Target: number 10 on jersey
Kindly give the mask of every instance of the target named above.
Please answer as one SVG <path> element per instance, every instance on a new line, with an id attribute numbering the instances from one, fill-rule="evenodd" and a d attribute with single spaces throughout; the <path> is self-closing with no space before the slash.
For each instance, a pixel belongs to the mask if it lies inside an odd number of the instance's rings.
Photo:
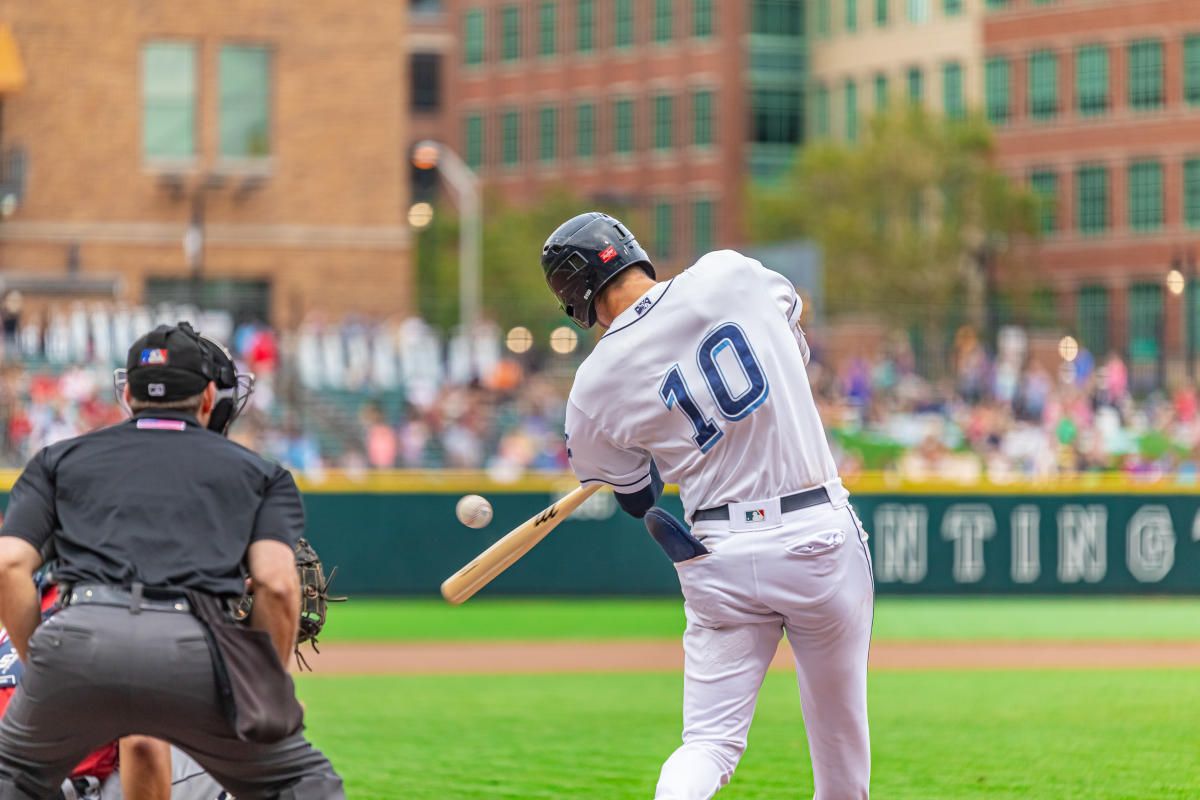
<path id="1" fill-rule="evenodd" d="M 743 330 L 734 323 L 725 323 L 709 333 L 701 343 L 697 352 L 697 363 L 718 409 L 725 419 L 735 421 L 745 418 L 761 405 L 768 396 L 769 388 L 765 375 Z M 723 432 L 713 419 L 706 417 L 696 402 L 677 363 L 667 374 L 660 388 L 660 395 L 669 410 L 678 406 L 686 416 L 695 430 L 694 441 L 702 452 L 706 452 L 723 436 Z M 727 348 L 733 351 L 744 375 L 746 387 L 735 396 L 717 360 L 719 355 Z"/>

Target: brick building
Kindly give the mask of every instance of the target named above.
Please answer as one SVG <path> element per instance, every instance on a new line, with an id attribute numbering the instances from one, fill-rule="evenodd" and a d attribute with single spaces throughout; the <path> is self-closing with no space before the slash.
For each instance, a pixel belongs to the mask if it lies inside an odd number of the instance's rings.
<path id="1" fill-rule="evenodd" d="M 528 203 L 559 185 L 583 197 L 636 208 L 639 237 L 668 273 L 685 266 L 694 255 L 717 246 L 737 244 L 743 237 L 743 192 L 749 176 L 769 176 L 787 165 L 802 139 L 805 77 L 804 4 L 799 0 L 720 2 L 713 0 L 449 0 L 443 3 L 457 48 L 446 61 L 447 106 L 451 109 L 446 138 L 480 174 L 489 188 L 515 203 Z"/>
<path id="2" fill-rule="evenodd" d="M 112 289 L 126 301 L 201 299 L 206 305 L 231 305 L 244 316 L 261 316 L 286 326 L 307 309 L 388 313 L 412 307 L 408 228 L 403 222 L 408 193 L 405 149 L 408 85 L 405 35 L 406 5 L 395 0 L 359 0 L 351 10 L 339 0 L 152 3 L 79 4 L 70 0 L 0 0 L 0 21 L 10 26 L 28 80 L 20 90 L 4 95 L 0 150 L 19 154 L 24 177 L 19 202 L 0 209 L 0 281 L 34 295 Z"/>
<path id="3" fill-rule="evenodd" d="M 1045 237 L 1038 256 L 1042 273 L 1050 276 L 1063 319 L 1085 347 L 1100 355 L 1112 349 L 1130 356 L 1136 374 L 1149 384 L 1165 368 L 1167 376 L 1181 374 L 1188 355 L 1200 349 L 1200 299 L 1194 271 L 1200 242 L 1200 3 L 1171 0 L 1059 0 L 1051 4 L 1029 0 L 989 0 L 984 23 L 986 113 L 996 128 L 1002 166 L 1046 198 L 1040 221 Z"/>

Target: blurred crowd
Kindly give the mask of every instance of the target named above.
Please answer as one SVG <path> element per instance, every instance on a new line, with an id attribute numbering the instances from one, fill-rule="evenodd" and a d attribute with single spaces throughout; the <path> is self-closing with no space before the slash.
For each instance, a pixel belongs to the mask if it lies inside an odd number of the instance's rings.
<path id="1" fill-rule="evenodd" d="M 809 333 L 815 356 L 808 372 L 843 475 L 880 470 L 912 480 L 997 481 L 1113 470 L 1145 478 L 1169 474 L 1192 481 L 1200 468 L 1200 415 L 1196 391 L 1190 386 L 1133 397 L 1129 365 L 1117 354 L 1037 353 L 1021 329 L 1006 328 L 991 349 L 968 329 L 960 331 L 935 379 L 922 374 L 907 336 L 875 337 L 867 345 L 833 355 L 817 330 Z M 503 481 L 531 470 L 557 471 L 568 468 L 562 434 L 565 400 L 579 354 L 567 358 L 529 352 L 518 357 L 504 348 L 500 331 L 485 326 L 470 337 L 444 337 L 419 319 L 383 320 L 309 318 L 296 330 L 284 333 L 255 322 L 236 324 L 226 316 L 200 314 L 201 328 L 229 344 L 241 368 L 257 374 L 257 391 L 233 435 L 237 440 L 313 477 L 331 469 L 486 469 Z M 198 313 L 188 308 L 128 309 L 74 305 L 36 319 L 24 318 L 8 297 L 0 308 L 0 467 L 17 467 L 44 445 L 124 418 L 111 389 L 111 377 L 135 331 Z"/>

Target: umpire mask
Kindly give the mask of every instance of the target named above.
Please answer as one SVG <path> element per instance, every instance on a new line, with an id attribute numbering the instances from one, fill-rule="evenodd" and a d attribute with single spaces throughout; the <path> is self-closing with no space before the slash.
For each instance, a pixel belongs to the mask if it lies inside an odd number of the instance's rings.
<path id="1" fill-rule="evenodd" d="M 238 373 L 235 361 L 226 347 L 215 340 L 201 334 L 200 339 L 207 350 L 214 366 L 214 380 L 217 390 L 217 398 L 208 423 L 208 429 L 226 436 L 230 427 L 241 414 L 254 390 L 255 380 L 253 373 Z"/>

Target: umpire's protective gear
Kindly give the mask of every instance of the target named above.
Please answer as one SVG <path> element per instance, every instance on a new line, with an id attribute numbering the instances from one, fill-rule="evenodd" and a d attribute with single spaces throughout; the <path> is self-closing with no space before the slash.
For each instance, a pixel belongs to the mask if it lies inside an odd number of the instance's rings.
<path id="1" fill-rule="evenodd" d="M 564 312 L 582 328 L 589 328 L 596 324 L 595 300 L 603 288 L 619 273 L 632 266 L 639 265 L 654 279 L 655 272 L 648 255 L 630 231 L 619 220 L 600 212 L 589 212 L 575 216 L 559 226 L 549 237 L 543 247 L 541 262 L 548 285 L 559 300 Z"/>

